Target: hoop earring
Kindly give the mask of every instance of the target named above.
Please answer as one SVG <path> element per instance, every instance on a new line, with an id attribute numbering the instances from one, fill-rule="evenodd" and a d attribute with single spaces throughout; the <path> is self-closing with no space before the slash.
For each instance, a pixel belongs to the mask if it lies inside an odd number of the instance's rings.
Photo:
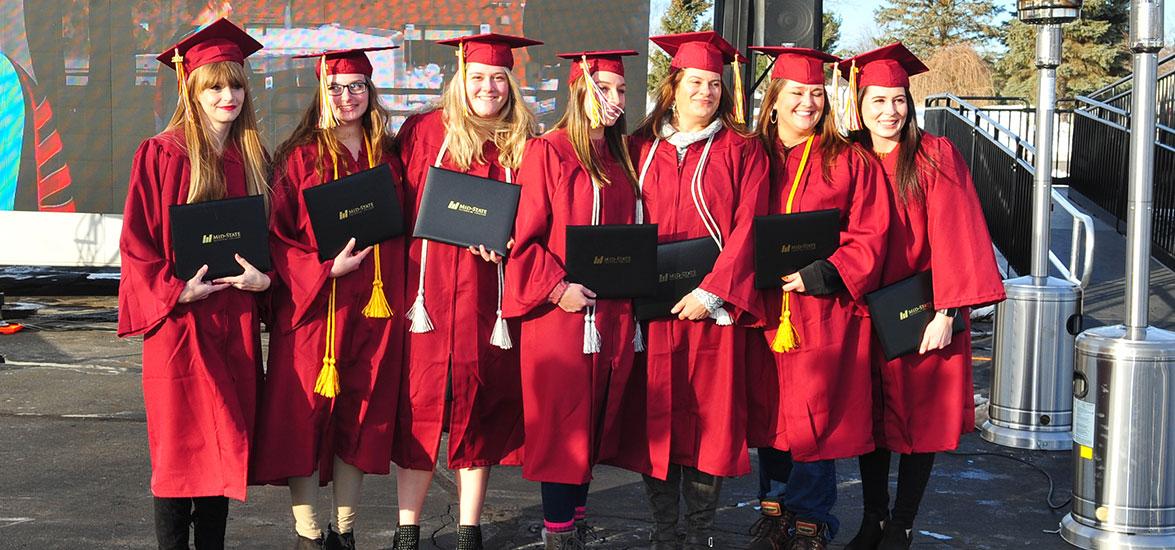
<path id="1" fill-rule="evenodd" d="M 777 111 L 776 109 L 772 109 L 769 120 L 770 125 L 771 124 L 776 124 L 777 122 Z"/>
<path id="2" fill-rule="evenodd" d="M 677 115 L 676 103 L 674 102 L 672 103 L 671 104 L 670 109 L 671 113 L 675 116 Z"/>

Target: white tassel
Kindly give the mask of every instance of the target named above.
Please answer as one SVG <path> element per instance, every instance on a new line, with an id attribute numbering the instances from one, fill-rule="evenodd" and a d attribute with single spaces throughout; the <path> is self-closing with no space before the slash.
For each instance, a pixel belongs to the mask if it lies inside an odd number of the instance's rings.
<path id="1" fill-rule="evenodd" d="M 434 327 L 426 310 L 424 302 L 424 293 L 419 291 L 415 301 L 411 308 L 405 313 L 405 317 L 411 321 L 409 331 L 413 333 L 427 333 L 433 331 Z"/>
<path id="2" fill-rule="evenodd" d="M 634 318 L 635 324 L 635 328 L 633 340 L 634 352 L 641 353 L 645 351 L 645 344 L 642 330 L 640 322 Z"/>
<path id="3" fill-rule="evenodd" d="M 584 330 L 584 337 L 583 354 L 593 354 L 601 352 L 601 336 L 595 324 L 594 308 L 588 308 L 584 316 L 585 323 Z"/>
<path id="4" fill-rule="evenodd" d="M 733 319 L 724 307 L 718 307 L 715 311 L 711 313 L 710 317 L 715 320 L 715 324 L 718 326 L 729 326 L 733 325 Z"/>
<path id="5" fill-rule="evenodd" d="M 512 349 L 513 345 L 512 340 L 510 336 L 507 322 L 502 316 L 500 308 L 497 312 L 497 317 L 491 337 L 491 344 L 505 350 Z"/>

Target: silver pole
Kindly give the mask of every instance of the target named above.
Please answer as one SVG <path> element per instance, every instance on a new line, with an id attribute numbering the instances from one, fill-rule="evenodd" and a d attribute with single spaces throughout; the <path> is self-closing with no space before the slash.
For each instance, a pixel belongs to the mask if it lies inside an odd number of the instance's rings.
<path id="1" fill-rule="evenodd" d="M 1032 230 L 1032 252 L 1030 272 L 1033 284 L 1042 286 L 1047 284 L 1050 238 L 1050 214 L 1052 177 L 1054 116 L 1056 101 L 1056 69 L 1060 63 L 1062 33 L 1059 23 L 1038 25 L 1036 48 L 1036 65 L 1039 70 L 1039 87 L 1036 111 L 1035 167 Z"/>
<path id="2" fill-rule="evenodd" d="M 1157 52 L 1162 48 L 1163 26 L 1163 0 L 1132 0 L 1131 7 L 1130 45 L 1133 52 L 1134 77 L 1132 99 L 1127 227 L 1128 243 L 1126 269 L 1126 317 L 1127 338 L 1133 340 L 1145 339 L 1148 322 L 1149 262 L 1151 253 L 1152 201 L 1156 105 Z"/>

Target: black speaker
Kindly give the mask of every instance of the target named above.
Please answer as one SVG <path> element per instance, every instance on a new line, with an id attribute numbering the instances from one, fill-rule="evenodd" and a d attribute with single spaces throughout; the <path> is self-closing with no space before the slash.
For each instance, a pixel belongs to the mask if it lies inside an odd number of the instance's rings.
<path id="1" fill-rule="evenodd" d="M 822 43 L 822 0 L 762 0 L 763 45 L 776 46 L 789 44 L 794 46 L 821 49 Z"/>

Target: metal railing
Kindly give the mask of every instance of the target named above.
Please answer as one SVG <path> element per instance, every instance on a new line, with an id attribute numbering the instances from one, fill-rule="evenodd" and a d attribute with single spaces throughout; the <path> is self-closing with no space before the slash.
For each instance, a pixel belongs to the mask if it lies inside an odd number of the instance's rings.
<path id="1" fill-rule="evenodd" d="M 1036 111 L 1027 98 L 1004 96 L 955 96 L 960 100 L 969 104 L 977 111 L 981 112 L 1007 130 L 1029 143 L 1035 145 Z M 1054 181 L 1060 183 L 1070 174 L 1070 155 L 1073 133 L 1073 99 L 1060 99 L 1058 103 L 1054 124 L 1053 173 Z M 1005 139 L 1004 144 L 1014 149 L 1012 140 Z"/>
<path id="2" fill-rule="evenodd" d="M 926 101 L 925 124 L 927 131 L 949 138 L 967 160 L 992 239 L 1016 273 L 1027 273 L 1031 262 L 1032 200 L 1035 149 L 1032 144 L 990 115 L 989 107 L 977 107 L 963 98 L 947 94 L 928 97 Z M 1051 193 L 1053 202 L 1072 217 L 1072 232 L 1068 265 L 1050 250 L 1050 261 L 1065 278 L 1083 287 L 1088 284 L 1092 272 L 1094 249 L 1094 234 L 1092 221 L 1055 190 Z"/>
<path id="3" fill-rule="evenodd" d="M 1159 74 L 1156 85 L 1156 92 L 1158 124 L 1170 127 L 1175 127 L 1175 53 L 1160 59 L 1158 63 Z M 1087 95 L 1087 99 L 1113 106 L 1124 111 L 1129 111 L 1132 98 L 1133 75 L 1129 75 Z"/>

